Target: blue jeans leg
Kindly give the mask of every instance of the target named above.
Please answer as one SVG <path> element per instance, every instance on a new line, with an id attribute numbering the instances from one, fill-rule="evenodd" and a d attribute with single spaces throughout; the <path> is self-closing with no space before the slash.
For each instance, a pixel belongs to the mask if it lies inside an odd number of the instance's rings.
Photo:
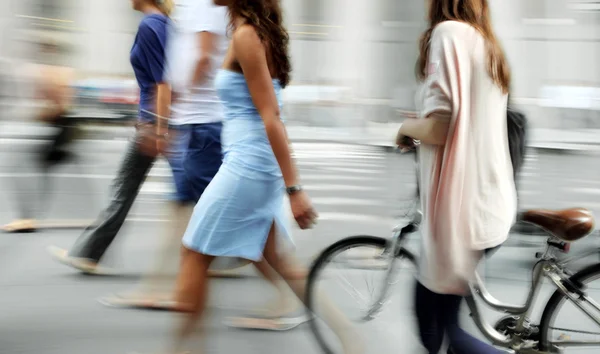
<path id="1" fill-rule="evenodd" d="M 221 137 L 222 123 L 207 123 L 205 124 L 198 124 L 194 125 L 191 134 L 189 147 L 184 160 L 184 165 L 185 174 L 190 183 L 191 191 L 196 201 L 200 199 L 204 191 L 210 183 L 218 171 L 222 163 L 222 154 Z"/>
<path id="2" fill-rule="evenodd" d="M 492 346 L 481 341 L 470 335 L 459 326 L 459 310 L 463 299 L 461 296 L 440 294 L 434 293 L 419 283 L 417 283 L 416 294 L 416 310 L 420 335 L 422 343 L 430 354 L 436 354 L 440 351 L 444 336 L 448 337 L 452 354 L 500 354 L 502 352 Z"/>
<path id="3" fill-rule="evenodd" d="M 192 135 L 192 125 L 177 125 L 169 127 L 173 132 L 173 139 L 170 141 L 169 150 L 166 156 L 172 172 L 175 189 L 174 200 L 180 203 L 195 203 L 196 200 L 189 181 L 185 173 L 184 164 L 185 158 L 189 149 L 190 142 Z"/>

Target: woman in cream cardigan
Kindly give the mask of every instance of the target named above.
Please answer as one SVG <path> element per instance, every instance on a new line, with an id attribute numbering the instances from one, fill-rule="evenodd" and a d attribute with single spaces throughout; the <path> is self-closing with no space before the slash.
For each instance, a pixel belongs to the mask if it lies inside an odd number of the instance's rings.
<path id="1" fill-rule="evenodd" d="M 439 352 L 444 336 L 448 336 L 453 354 L 484 354 L 501 352 L 469 335 L 460 328 L 458 322 L 459 307 L 468 290 L 468 283 L 485 251 L 499 246 L 505 241 L 516 216 L 517 199 L 508 143 L 506 114 L 510 77 L 507 61 L 491 27 L 487 0 L 431 0 L 429 6 L 429 27 L 422 36 L 417 71 L 421 86 L 417 94 L 418 118 L 405 121 L 398 134 L 397 143 L 402 148 L 414 148 L 414 140 L 420 140 L 419 150 L 421 202 L 423 214 L 421 252 L 416 298 L 416 310 L 422 342 L 430 354 Z"/>

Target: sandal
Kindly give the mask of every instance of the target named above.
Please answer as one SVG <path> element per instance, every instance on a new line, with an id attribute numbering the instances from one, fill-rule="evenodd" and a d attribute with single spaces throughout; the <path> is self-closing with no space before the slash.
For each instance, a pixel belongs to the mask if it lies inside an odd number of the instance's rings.
<path id="1" fill-rule="evenodd" d="M 227 326 L 240 329 L 264 330 L 273 331 L 286 331 L 291 330 L 310 320 L 310 318 L 304 314 L 298 315 L 290 313 L 282 316 L 274 317 L 267 314 L 257 312 L 243 316 L 232 317 L 228 318 L 224 321 Z"/>
<path id="2" fill-rule="evenodd" d="M 146 298 L 127 295 L 114 294 L 97 300 L 104 305 L 109 307 L 135 309 L 165 311 L 179 311 L 176 300 L 170 300 Z"/>
<path id="3" fill-rule="evenodd" d="M 90 275 L 98 275 L 102 276 L 113 275 L 117 275 L 117 272 L 112 269 L 102 266 L 95 262 L 91 260 L 84 258 L 73 257 L 68 255 L 68 250 L 59 247 L 53 246 L 49 246 L 47 250 L 53 259 L 63 264 L 71 267 L 85 274 Z"/>

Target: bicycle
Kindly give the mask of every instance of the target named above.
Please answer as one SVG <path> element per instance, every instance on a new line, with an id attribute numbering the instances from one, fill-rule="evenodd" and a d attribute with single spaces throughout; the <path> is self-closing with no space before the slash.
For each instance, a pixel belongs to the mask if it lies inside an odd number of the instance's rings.
<path id="1" fill-rule="evenodd" d="M 477 272 L 471 285 L 471 294 L 465 298 L 472 319 L 479 330 L 493 345 L 512 350 L 519 354 L 563 354 L 566 347 L 583 347 L 594 346 L 600 349 L 600 341 L 574 342 L 563 336 L 556 340 L 551 338 L 551 329 L 564 330 L 553 326 L 557 315 L 563 304 L 568 300 L 581 310 L 594 322 L 598 325 L 599 332 L 578 331 L 584 334 L 600 335 L 600 305 L 587 296 L 586 284 L 593 280 L 600 278 L 600 262 L 573 273 L 567 266 L 574 260 L 600 253 L 600 247 L 588 250 L 577 255 L 564 259 L 558 258 L 559 253 L 568 253 L 572 242 L 579 240 L 591 234 L 594 228 L 594 217 L 590 211 L 580 208 L 563 210 L 531 210 L 520 213 L 518 220 L 534 225 L 545 231 L 548 236 L 545 251 L 536 253 L 537 261 L 532 270 L 532 283 L 524 304 L 518 305 L 501 302 L 488 292 Z M 307 310 L 311 315 L 315 313 L 316 297 L 316 284 L 327 264 L 331 263 L 339 253 L 362 246 L 375 248 L 373 260 L 384 262 L 385 275 L 383 283 L 379 285 L 373 301 L 368 304 L 365 312 L 358 321 L 368 322 L 375 318 L 382 310 L 390 294 L 390 289 L 397 272 L 397 265 L 400 260 L 405 260 L 416 267 L 417 257 L 403 246 L 408 235 L 418 231 L 421 216 L 415 203 L 411 221 L 394 227 L 391 239 L 373 236 L 354 236 L 343 239 L 326 248 L 314 261 L 310 270 L 307 283 Z M 533 324 L 529 318 L 545 277 L 557 288 L 545 306 L 539 324 Z M 492 326 L 482 318 L 474 296 L 478 296 L 488 306 L 494 310 L 509 314 L 499 320 Z M 317 326 L 317 321 L 311 320 L 310 327 L 323 351 L 328 354 L 334 353 Z M 587 311 L 586 304 L 593 308 L 596 312 Z"/>

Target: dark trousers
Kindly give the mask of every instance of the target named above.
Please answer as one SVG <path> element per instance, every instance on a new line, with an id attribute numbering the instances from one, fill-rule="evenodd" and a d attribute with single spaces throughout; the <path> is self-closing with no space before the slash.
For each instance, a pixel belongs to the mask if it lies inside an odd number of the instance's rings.
<path id="1" fill-rule="evenodd" d="M 464 297 L 453 295 L 439 294 L 433 292 L 417 281 L 415 299 L 415 305 L 418 322 L 419 332 L 422 344 L 427 349 L 429 354 L 438 354 L 441 348 L 445 336 L 449 339 L 450 347 L 447 354 L 501 354 L 502 352 L 487 344 L 475 338 L 460 328 L 459 323 L 459 318 L 460 306 Z M 484 254 L 489 257 L 495 253 L 501 246 L 484 250 Z"/>
<path id="2" fill-rule="evenodd" d="M 450 348 L 448 354 L 498 354 L 502 352 L 493 347 L 475 338 L 459 327 L 459 310 L 463 299 L 462 296 L 438 294 L 431 291 L 418 282 L 416 288 L 416 312 L 418 320 L 419 334 L 423 345 L 427 350 L 429 354 L 438 354 L 441 349 L 445 335 L 449 340 Z"/>
<path id="3" fill-rule="evenodd" d="M 77 240 L 69 252 L 69 256 L 84 258 L 98 262 L 103 256 L 123 225 L 130 210 L 148 173 L 152 167 L 155 161 L 155 157 L 144 155 L 138 148 L 136 141 L 138 139 L 133 139 L 130 143 L 113 184 L 113 191 L 111 201 L 109 205 L 101 214 L 95 223 L 87 228 Z"/>

